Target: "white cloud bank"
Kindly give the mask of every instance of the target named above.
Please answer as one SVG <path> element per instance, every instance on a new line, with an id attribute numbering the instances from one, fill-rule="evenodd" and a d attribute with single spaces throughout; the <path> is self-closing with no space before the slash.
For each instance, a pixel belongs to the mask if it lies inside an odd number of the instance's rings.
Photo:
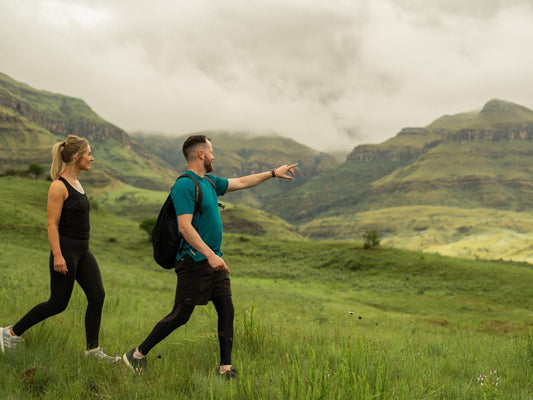
<path id="1" fill-rule="evenodd" d="M 278 133 L 322 150 L 350 148 L 359 143 L 380 142 L 395 135 L 404 126 L 426 126 L 440 115 L 480 109 L 487 100 L 498 98 L 533 107 L 533 81 L 530 70 L 533 60 L 529 46 L 533 38 L 533 10 L 528 1 L 468 0 L 200 0 L 191 1 L 92 0 L 0 0 L 0 71 L 35 87 L 84 99 L 98 114 L 128 131 L 142 130 L 181 134 L 204 130 L 229 130 Z"/>

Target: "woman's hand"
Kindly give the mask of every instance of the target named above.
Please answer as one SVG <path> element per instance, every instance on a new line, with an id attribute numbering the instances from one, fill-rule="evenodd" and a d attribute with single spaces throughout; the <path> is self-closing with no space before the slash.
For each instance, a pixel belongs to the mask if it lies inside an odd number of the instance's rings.
<path id="1" fill-rule="evenodd" d="M 63 256 L 59 255 L 60 256 L 54 256 L 54 261 L 53 265 L 54 271 L 65 275 L 68 271 L 66 262 Z"/>

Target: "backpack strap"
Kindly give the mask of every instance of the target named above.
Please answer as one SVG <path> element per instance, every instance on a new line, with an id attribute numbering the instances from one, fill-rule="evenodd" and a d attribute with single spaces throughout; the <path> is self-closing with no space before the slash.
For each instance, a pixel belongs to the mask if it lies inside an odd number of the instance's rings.
<path id="1" fill-rule="evenodd" d="M 201 214 L 202 210 L 202 192 L 198 182 L 194 177 L 188 174 L 181 174 L 176 180 L 186 177 L 190 179 L 194 182 L 195 188 L 195 202 L 194 213 L 200 212 Z M 210 181 L 214 188 L 214 183 L 210 178 Z"/>
<path id="2" fill-rule="evenodd" d="M 206 178 L 210 183 L 215 191 L 216 193 L 216 187 L 213 180 L 209 175 L 205 175 L 204 178 Z"/>
<path id="3" fill-rule="evenodd" d="M 180 175 L 177 179 L 177 180 L 181 178 L 186 177 L 190 179 L 194 182 L 196 191 L 195 194 L 195 204 L 194 213 L 198 212 L 202 213 L 202 192 L 198 182 L 193 176 L 185 173 L 185 174 Z M 205 177 L 212 186 L 216 194 L 216 188 L 215 184 L 213 180 L 210 176 L 206 175 L 205 174 L 204 179 Z M 219 202 L 218 204 L 222 209 L 226 207 L 225 206 Z"/>
<path id="4" fill-rule="evenodd" d="M 216 187 L 213 180 L 209 175 L 207 175 L 203 176 L 209 181 L 216 193 Z M 223 209 L 226 207 L 218 201 L 218 206 Z"/>

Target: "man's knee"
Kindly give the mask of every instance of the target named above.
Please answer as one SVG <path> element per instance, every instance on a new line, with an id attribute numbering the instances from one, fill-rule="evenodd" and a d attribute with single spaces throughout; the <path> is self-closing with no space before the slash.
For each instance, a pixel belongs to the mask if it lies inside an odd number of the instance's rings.
<path id="1" fill-rule="evenodd" d="M 161 322 L 173 322 L 179 326 L 183 325 L 188 322 L 192 313 L 194 306 L 189 306 L 182 304 L 176 304 L 173 309 L 171 313 L 166 316 Z"/>

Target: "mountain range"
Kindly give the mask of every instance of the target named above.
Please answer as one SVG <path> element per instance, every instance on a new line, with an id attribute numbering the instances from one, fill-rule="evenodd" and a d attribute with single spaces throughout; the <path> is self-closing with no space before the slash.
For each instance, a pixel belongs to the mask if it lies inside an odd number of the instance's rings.
<path id="1" fill-rule="evenodd" d="M 313 219 L 334 215 L 344 211 L 357 212 L 390 207 L 410 205 L 433 205 L 466 208 L 492 208 L 504 210 L 533 211 L 533 112 L 525 107 L 499 100 L 490 100 L 480 111 L 443 116 L 424 128 L 406 128 L 390 139 L 380 144 L 357 146 L 337 169 L 299 188 L 300 208 L 296 214 L 280 215 L 292 222 L 306 222 Z"/>
<path id="2" fill-rule="evenodd" d="M 467 244 L 467 256 L 500 257 L 533 260 L 533 245 L 529 244 L 533 206 L 533 110 L 507 101 L 492 99 L 479 110 L 443 116 L 425 127 L 405 128 L 383 143 L 358 145 L 344 158 L 316 150 L 281 136 L 257 136 L 242 132 L 206 132 L 213 140 L 215 151 L 215 171 L 219 176 L 234 177 L 265 170 L 286 162 L 299 162 L 298 177 L 294 182 L 272 181 L 257 189 L 229 194 L 225 200 L 264 210 L 289 222 L 304 236 L 313 239 L 359 239 L 362 233 L 371 229 L 378 229 L 386 243 L 425 250 L 446 252 L 452 246 L 491 232 L 498 237 L 515 237 L 503 252 L 482 251 L 483 243 Z M 13 169 L 25 168 L 33 162 L 49 166 L 51 145 L 71 132 L 90 140 L 97 166 L 85 180 L 100 203 L 114 212 L 140 220 L 156 212 L 162 197 L 185 166 L 181 151 L 182 137 L 137 133 L 131 135 L 100 117 L 82 100 L 33 88 L 0 73 L 0 173 Z M 498 218 L 483 218 L 491 213 Z"/>

